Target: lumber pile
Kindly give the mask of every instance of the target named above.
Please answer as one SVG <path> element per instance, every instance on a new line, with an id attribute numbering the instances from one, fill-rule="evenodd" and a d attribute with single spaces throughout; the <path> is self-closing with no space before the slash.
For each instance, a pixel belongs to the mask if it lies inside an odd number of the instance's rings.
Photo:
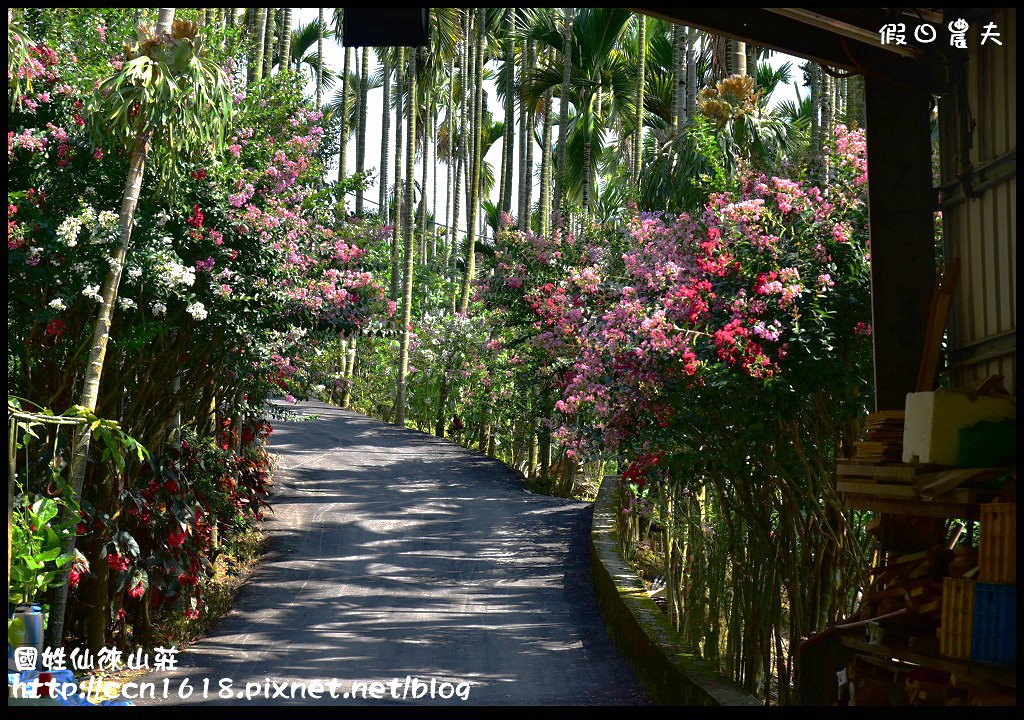
<path id="1" fill-rule="evenodd" d="M 902 462 L 903 449 L 904 411 L 883 411 L 868 414 L 866 421 L 866 436 L 864 440 L 854 443 L 854 454 L 851 462 L 864 464 L 897 463 Z"/>
<path id="2" fill-rule="evenodd" d="M 956 557 L 955 552 L 940 546 L 928 550 L 892 556 L 886 563 L 872 569 L 872 581 L 864 594 L 858 617 L 865 619 L 886 615 L 905 608 L 909 613 L 917 617 L 913 620 L 901 619 L 900 625 L 911 627 L 915 632 L 904 641 L 916 636 L 935 636 L 940 617 L 942 590 L 942 578 L 948 575 L 950 563 Z M 919 640 L 908 644 L 914 645 L 929 644 Z"/>

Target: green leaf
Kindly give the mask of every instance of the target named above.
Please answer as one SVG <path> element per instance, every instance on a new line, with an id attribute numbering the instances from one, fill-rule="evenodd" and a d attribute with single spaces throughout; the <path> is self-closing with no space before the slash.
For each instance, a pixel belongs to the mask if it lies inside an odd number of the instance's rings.
<path id="1" fill-rule="evenodd" d="M 131 534 L 125 531 L 121 531 L 116 534 L 114 538 L 115 544 L 121 549 L 126 549 L 130 552 L 132 556 L 137 557 L 140 555 L 140 549 L 136 541 Z"/>

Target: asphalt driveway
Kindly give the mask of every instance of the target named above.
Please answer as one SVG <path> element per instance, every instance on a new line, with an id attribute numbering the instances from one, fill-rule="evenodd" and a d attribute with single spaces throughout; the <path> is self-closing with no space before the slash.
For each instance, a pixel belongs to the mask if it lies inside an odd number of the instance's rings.
<path id="1" fill-rule="evenodd" d="M 145 678 L 157 682 L 157 700 L 137 704 L 207 703 L 212 704 L 632 704 L 649 702 L 631 670 L 608 638 L 593 598 L 587 541 L 592 511 L 587 504 L 528 493 L 513 472 L 498 462 L 444 440 L 391 425 L 327 405 L 311 402 L 296 406 L 296 411 L 321 418 L 274 423 L 271 450 L 279 455 L 281 468 L 271 501 L 275 512 L 265 526 L 270 536 L 270 550 L 242 591 L 234 609 L 209 636 L 179 656 L 179 668 Z M 186 700 L 178 697 L 181 680 L 187 677 L 193 694 Z M 168 686 L 170 698 L 159 697 Z"/>

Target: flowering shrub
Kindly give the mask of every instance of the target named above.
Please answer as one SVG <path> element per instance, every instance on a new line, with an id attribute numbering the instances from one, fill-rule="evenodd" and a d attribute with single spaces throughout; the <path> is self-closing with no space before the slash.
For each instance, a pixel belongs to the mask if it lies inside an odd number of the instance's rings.
<path id="1" fill-rule="evenodd" d="M 387 316 L 388 306 L 363 261 L 362 245 L 370 238 L 360 225 L 334 223 L 334 194 L 322 183 L 325 159 L 338 153 L 320 113 L 309 108 L 297 78 L 287 72 L 246 88 L 233 55 L 240 48 L 238 28 L 229 28 L 205 45 L 232 80 L 234 109 L 227 152 L 180 159 L 173 187 L 160 186 L 148 167 L 117 300 L 96 414 L 115 419 L 159 459 L 153 467 L 130 467 L 121 492 L 103 493 L 98 489 L 119 484 L 97 463 L 90 463 L 85 488 L 82 546 L 95 568 L 99 559 L 111 573 L 110 599 L 130 618 L 143 600 L 194 614 L 202 612 L 201 586 L 212 555 L 209 536 L 214 522 L 224 540 L 262 515 L 272 467 L 262 445 L 270 427 L 258 420 L 267 396 L 284 391 L 308 363 L 309 347 L 365 326 L 370 315 Z M 9 114 L 8 150 L 9 382 L 14 392 L 46 407 L 70 407 L 87 358 L 100 291 L 120 236 L 119 211 L 128 157 L 116 148 L 98 149 L 86 132 L 101 119 L 86 112 L 96 87 L 125 61 L 110 50 L 132 34 L 131 11 L 72 9 L 57 12 L 25 10 L 26 26 L 35 37 L 60 39 L 60 53 L 40 42 L 28 51 L 23 97 Z M 101 579 L 81 564 L 71 574 L 95 607 Z M 218 427 L 217 436 L 198 434 L 178 448 L 169 436 L 178 419 L 184 428 Z M 96 32 L 69 33 L 75 22 Z M 283 367 L 273 358 L 291 358 Z"/>
<path id="2" fill-rule="evenodd" d="M 863 195 L 864 135 L 838 129 L 834 182 L 826 191 L 794 180 L 751 173 L 740 176 L 731 188 L 713 193 L 694 215 L 635 215 L 622 236 L 590 229 L 584 240 L 556 231 L 548 239 L 510 230 L 498 236 L 494 274 L 483 283 L 482 298 L 521 338 L 506 344 L 527 348 L 531 373 L 547 380 L 554 399 L 549 424 L 569 455 L 582 458 L 607 457 L 617 460 L 627 489 L 625 509 L 655 506 L 670 543 L 663 556 L 670 587 L 670 618 L 705 618 L 688 631 L 696 649 L 742 627 L 728 617 L 751 615 L 757 597 L 787 606 L 757 609 L 778 619 L 789 613 L 789 641 L 820 627 L 852 598 L 861 557 L 857 538 L 834 491 L 830 470 L 840 447 L 870 400 L 869 271 Z M 729 600 L 705 599 L 695 577 L 721 588 L 725 577 Z M 792 659 L 782 654 L 776 660 L 783 675 Z M 685 567 L 674 555 L 687 547 Z M 750 572 L 726 572 L 730 564 Z M 766 631 L 782 633 L 778 621 Z"/>

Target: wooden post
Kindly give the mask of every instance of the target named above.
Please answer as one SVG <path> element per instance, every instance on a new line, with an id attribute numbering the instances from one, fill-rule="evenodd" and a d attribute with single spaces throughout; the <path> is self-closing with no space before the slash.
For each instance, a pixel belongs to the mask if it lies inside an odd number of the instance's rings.
<path id="1" fill-rule="evenodd" d="M 871 245 L 872 301 L 876 410 L 902 410 L 905 406 L 905 395 L 915 390 L 925 336 L 927 316 L 935 277 L 935 258 L 933 228 L 934 196 L 931 183 L 930 98 L 926 93 L 869 76 L 865 79 L 866 92 L 869 228 Z"/>

